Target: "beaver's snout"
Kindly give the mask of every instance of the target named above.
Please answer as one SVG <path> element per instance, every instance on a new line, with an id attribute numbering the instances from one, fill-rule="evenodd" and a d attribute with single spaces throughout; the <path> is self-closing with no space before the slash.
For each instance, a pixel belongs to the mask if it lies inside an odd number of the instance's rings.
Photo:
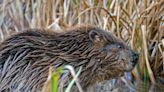
<path id="1" fill-rule="evenodd" d="M 139 53 L 135 52 L 132 52 L 132 59 L 133 57 L 132 63 L 133 67 L 137 64 L 139 57 Z"/>

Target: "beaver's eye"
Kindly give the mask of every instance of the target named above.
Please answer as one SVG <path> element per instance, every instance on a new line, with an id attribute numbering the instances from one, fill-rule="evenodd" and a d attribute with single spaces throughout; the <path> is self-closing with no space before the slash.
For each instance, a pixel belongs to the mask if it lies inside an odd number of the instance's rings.
<path id="1" fill-rule="evenodd" d="M 121 49 L 122 47 L 122 46 L 118 44 L 117 47 L 117 48 Z"/>
<path id="2" fill-rule="evenodd" d="M 124 48 L 124 46 L 123 45 L 118 43 L 113 43 L 115 44 L 110 44 L 106 45 L 106 48 L 105 49 L 109 51 L 109 50 L 116 51 L 117 51 Z"/>
<path id="3" fill-rule="evenodd" d="M 122 49 L 124 47 L 122 45 L 118 44 L 117 43 L 117 48 Z"/>

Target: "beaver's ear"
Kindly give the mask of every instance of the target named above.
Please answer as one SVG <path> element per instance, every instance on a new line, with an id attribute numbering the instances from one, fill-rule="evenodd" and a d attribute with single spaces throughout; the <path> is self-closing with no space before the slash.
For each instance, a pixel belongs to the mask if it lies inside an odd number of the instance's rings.
<path id="1" fill-rule="evenodd" d="M 89 39 L 93 42 L 102 42 L 100 41 L 104 40 L 102 34 L 99 32 L 95 30 L 91 30 L 89 33 Z"/>

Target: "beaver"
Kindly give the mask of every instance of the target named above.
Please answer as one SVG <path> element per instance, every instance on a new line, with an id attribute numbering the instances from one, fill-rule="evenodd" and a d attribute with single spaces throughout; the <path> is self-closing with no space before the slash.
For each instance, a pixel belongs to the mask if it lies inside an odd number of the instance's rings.
<path id="1" fill-rule="evenodd" d="M 0 92 L 11 92 L 15 91 L 22 92 L 37 92 L 41 90 L 48 76 L 49 65 L 56 69 L 64 65 L 72 65 L 77 71 L 81 65 L 83 66 L 82 71 L 79 77 L 79 81 L 84 91 L 84 92 L 90 87 L 95 84 L 103 81 L 108 80 L 122 76 L 126 72 L 131 71 L 137 63 L 139 57 L 138 53 L 133 50 L 129 47 L 121 40 L 108 31 L 99 28 L 94 26 L 79 26 L 81 27 L 76 27 L 63 32 L 59 33 L 46 29 L 32 29 L 28 30 L 15 34 L 3 41 L 0 45 Z M 78 90 L 74 90 L 73 92 L 78 92 Z"/>

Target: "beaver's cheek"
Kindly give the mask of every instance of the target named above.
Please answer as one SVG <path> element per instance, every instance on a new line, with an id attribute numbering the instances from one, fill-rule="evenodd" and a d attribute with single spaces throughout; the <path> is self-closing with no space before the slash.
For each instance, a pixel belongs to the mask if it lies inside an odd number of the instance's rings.
<path id="1" fill-rule="evenodd" d="M 128 72 L 130 71 L 134 68 L 132 63 L 128 60 L 125 60 L 121 61 L 121 66 L 120 67 L 123 71 Z"/>

